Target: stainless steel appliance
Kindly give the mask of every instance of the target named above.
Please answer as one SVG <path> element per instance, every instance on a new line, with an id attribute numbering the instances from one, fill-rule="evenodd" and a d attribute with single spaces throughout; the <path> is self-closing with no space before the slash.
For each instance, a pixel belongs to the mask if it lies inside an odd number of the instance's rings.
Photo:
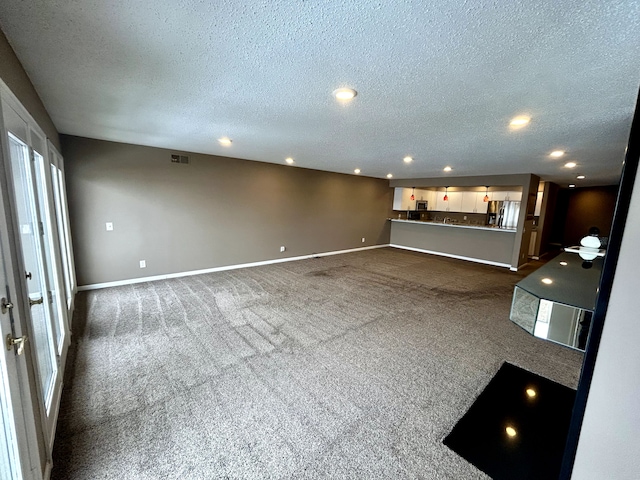
<path id="1" fill-rule="evenodd" d="M 501 214 L 500 213 L 503 207 L 503 201 L 488 201 L 487 216 L 487 225 L 498 225 L 498 220 Z"/>
<path id="2" fill-rule="evenodd" d="M 487 224 L 503 228 L 515 229 L 517 226 L 520 209 L 520 202 L 516 201 L 490 201 L 488 206 L 487 215 Z"/>
<path id="3" fill-rule="evenodd" d="M 416 203 L 416 210 L 419 211 L 427 211 L 428 209 L 428 201 L 424 200 L 417 200 Z"/>

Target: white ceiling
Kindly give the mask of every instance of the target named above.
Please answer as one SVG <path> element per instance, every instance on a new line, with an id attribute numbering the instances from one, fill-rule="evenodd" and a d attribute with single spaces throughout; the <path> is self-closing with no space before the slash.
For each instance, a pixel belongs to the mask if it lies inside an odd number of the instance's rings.
<path id="1" fill-rule="evenodd" d="M 640 82 L 640 3 L 636 0 L 560 0 L 538 1 L 484 0 L 398 1 L 198 0 L 110 1 L 96 0 L 0 1 L 0 25 L 32 80 L 60 133 L 277 163 L 292 155 L 296 166 L 347 173 L 361 167 L 363 176 L 383 177 L 390 172 L 397 178 L 533 173 L 553 182 L 589 185 L 617 183 Z M 351 104 L 339 106 L 330 92 L 346 85 L 360 92 Z M 518 113 L 532 117 L 530 127 L 512 133 L 507 124 Z M 226 135 L 234 140 L 230 148 L 221 147 L 215 139 Z M 548 157 L 549 151 L 563 149 L 568 153 L 559 161 Z M 571 159 L 579 164 L 573 171 L 561 166 Z M 408 154 L 416 160 L 408 165 L 401 160 Z M 441 170 L 447 164 L 454 168 L 448 175 Z M 586 174 L 587 180 L 575 181 L 576 174 Z"/>

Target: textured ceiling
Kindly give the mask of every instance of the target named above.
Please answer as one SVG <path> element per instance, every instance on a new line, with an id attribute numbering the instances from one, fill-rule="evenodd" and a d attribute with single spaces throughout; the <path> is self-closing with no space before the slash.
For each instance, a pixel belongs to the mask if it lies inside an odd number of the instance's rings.
<path id="1" fill-rule="evenodd" d="M 585 185 L 617 183 L 640 82 L 640 2 L 616 0 L 515 1 L 511 0 L 374 1 L 200 0 L 111 1 L 95 0 L 0 1 L 0 25 L 27 71 L 60 133 L 278 163 L 291 155 L 298 166 L 347 173 L 359 167 L 366 176 L 404 178 L 521 173 L 535 173 L 547 180 Z M 348 105 L 337 104 L 330 92 L 344 85 L 358 90 L 358 96 Z M 514 133 L 508 129 L 509 119 L 518 113 L 532 116 L 531 125 Z M 561 160 L 552 160 L 547 153 L 558 148 L 568 151 Z M 234 140 L 230 148 L 221 147 L 215 139 L 226 135 Z M 569 159 L 579 164 L 573 171 L 562 167 Z M 401 160 L 408 154 L 416 159 L 408 165 Z M 448 175 L 441 170 L 447 164 L 454 168 Z M 586 180 L 574 181 L 577 174 L 587 175 Z"/>

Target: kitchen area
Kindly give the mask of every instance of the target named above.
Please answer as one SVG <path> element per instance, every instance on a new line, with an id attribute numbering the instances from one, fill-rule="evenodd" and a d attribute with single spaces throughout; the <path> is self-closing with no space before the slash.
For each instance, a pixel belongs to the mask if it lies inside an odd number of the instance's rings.
<path id="1" fill-rule="evenodd" d="M 421 179 L 408 181 L 398 180 L 389 182 L 394 189 L 393 213 L 389 219 L 391 223 L 391 245 L 400 248 L 515 269 L 527 262 L 531 237 L 537 226 L 535 214 L 539 214 L 542 196 L 538 191 L 539 179 L 536 175 L 526 174 L 522 175 L 502 175 L 487 177 L 453 177 L 445 180 L 449 185 L 442 185 L 443 179 Z"/>

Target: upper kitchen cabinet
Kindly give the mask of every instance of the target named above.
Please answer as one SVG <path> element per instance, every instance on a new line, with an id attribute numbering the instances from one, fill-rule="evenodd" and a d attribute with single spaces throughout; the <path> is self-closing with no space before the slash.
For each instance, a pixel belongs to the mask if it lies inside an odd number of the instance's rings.
<path id="1" fill-rule="evenodd" d="M 462 207 L 462 192 L 454 192 L 450 191 L 446 193 L 448 200 L 444 200 L 445 195 L 445 191 L 437 191 L 436 194 L 436 201 L 435 210 L 439 211 L 443 211 L 460 212 Z"/>
<path id="2" fill-rule="evenodd" d="M 415 197 L 416 201 L 428 201 L 428 210 L 435 210 L 436 200 L 436 192 L 432 190 L 423 189 L 419 188 L 415 188 Z"/>
<path id="3" fill-rule="evenodd" d="M 394 189 L 394 196 L 393 209 L 405 211 L 408 210 L 416 210 L 416 201 L 428 201 L 428 210 L 434 210 L 436 202 L 436 191 L 418 188 L 398 187 Z M 411 200 L 412 193 L 415 196 L 414 200 Z"/>
<path id="4" fill-rule="evenodd" d="M 484 202 L 485 192 L 480 192 L 464 191 L 462 193 L 461 212 L 468 213 L 475 213 L 486 214 L 487 212 L 488 202 Z"/>
<path id="5" fill-rule="evenodd" d="M 489 195 L 491 201 L 522 201 L 522 191 L 499 191 L 491 192 L 490 190 Z"/>
<path id="6" fill-rule="evenodd" d="M 413 210 L 415 207 L 415 201 L 410 200 L 412 189 L 410 188 L 406 188 L 398 187 L 394 189 L 394 193 L 393 210 Z"/>

